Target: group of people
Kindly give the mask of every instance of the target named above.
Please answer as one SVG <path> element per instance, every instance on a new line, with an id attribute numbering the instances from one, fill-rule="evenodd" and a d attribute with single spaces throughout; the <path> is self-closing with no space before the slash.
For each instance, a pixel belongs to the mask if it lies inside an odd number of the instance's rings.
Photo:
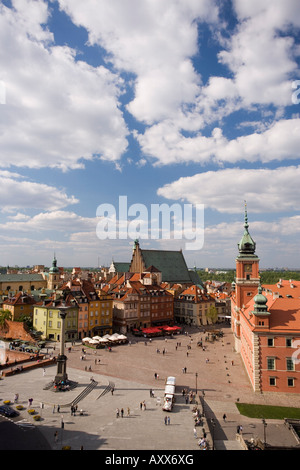
<path id="1" fill-rule="evenodd" d="M 118 408 L 116 410 L 116 418 L 119 418 L 121 415 L 122 419 L 124 415 L 124 410 L 122 407 L 121 410 Z M 127 411 L 127 416 L 130 416 L 130 409 L 128 406 Z"/>

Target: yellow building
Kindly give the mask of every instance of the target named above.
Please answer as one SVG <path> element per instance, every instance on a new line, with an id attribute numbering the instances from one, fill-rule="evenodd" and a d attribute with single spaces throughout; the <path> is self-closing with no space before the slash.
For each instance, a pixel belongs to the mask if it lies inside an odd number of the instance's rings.
<path id="1" fill-rule="evenodd" d="M 11 314 L 11 321 L 17 321 L 22 316 L 26 316 L 32 318 L 33 316 L 33 306 L 36 302 L 34 297 L 22 292 L 19 292 L 15 295 L 7 298 L 3 300 L 2 309 L 5 310 L 9 310 Z"/>
<path id="2" fill-rule="evenodd" d="M 113 322 L 113 298 L 105 292 L 95 288 L 94 284 L 90 281 L 79 279 L 66 281 L 62 288 L 66 292 L 70 291 L 71 295 L 75 298 L 78 306 L 78 339 L 82 339 L 85 337 L 102 336 L 106 334 L 112 334 Z"/>
<path id="3" fill-rule="evenodd" d="M 97 298 L 90 300 L 89 305 L 89 331 L 90 335 L 95 336 L 102 336 L 106 334 L 112 334 L 113 312 L 113 300 L 111 295 L 109 295 L 102 291 L 98 291 Z"/>
<path id="4" fill-rule="evenodd" d="M 67 307 L 67 313 L 65 321 L 65 341 L 70 341 L 78 339 L 78 306 L 75 299 L 70 295 L 66 296 L 66 298 L 60 297 L 56 294 L 54 294 L 53 298 L 42 301 L 34 305 L 33 320 L 33 325 L 36 330 L 42 333 L 42 338 L 56 341 L 60 341 L 61 328 L 60 307 Z"/>

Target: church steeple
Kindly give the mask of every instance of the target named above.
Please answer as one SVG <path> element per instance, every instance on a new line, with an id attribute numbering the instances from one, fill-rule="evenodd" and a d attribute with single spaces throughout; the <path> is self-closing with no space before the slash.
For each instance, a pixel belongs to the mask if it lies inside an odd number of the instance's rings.
<path id="1" fill-rule="evenodd" d="M 52 266 L 49 271 L 51 273 L 59 273 L 59 270 L 57 266 L 57 262 L 56 257 L 54 252 L 54 258 L 52 264 Z"/>

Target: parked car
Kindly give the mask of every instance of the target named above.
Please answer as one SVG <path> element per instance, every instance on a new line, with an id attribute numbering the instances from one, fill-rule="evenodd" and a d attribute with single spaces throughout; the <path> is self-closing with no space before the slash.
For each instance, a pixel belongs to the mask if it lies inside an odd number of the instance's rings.
<path id="1" fill-rule="evenodd" d="M 19 413 L 8 405 L 4 405 L 0 406 L 0 415 L 2 415 L 6 417 L 12 418 L 13 417 L 19 416 Z"/>

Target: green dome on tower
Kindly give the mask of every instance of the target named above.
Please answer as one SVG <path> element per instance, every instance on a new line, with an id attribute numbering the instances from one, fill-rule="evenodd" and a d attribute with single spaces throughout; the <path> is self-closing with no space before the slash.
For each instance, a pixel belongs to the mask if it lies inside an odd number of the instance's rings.
<path id="1" fill-rule="evenodd" d="M 54 260 L 53 258 L 52 266 L 49 271 L 49 273 L 59 273 L 59 268 L 57 266 L 57 261 L 55 255 L 54 256 Z"/>
<path id="2" fill-rule="evenodd" d="M 256 244 L 252 238 L 248 230 L 249 226 L 248 223 L 248 219 L 246 205 L 245 203 L 245 218 L 244 229 L 244 233 L 239 243 L 238 242 L 238 247 L 240 255 L 245 256 L 249 255 L 253 255 L 255 254 Z"/>

